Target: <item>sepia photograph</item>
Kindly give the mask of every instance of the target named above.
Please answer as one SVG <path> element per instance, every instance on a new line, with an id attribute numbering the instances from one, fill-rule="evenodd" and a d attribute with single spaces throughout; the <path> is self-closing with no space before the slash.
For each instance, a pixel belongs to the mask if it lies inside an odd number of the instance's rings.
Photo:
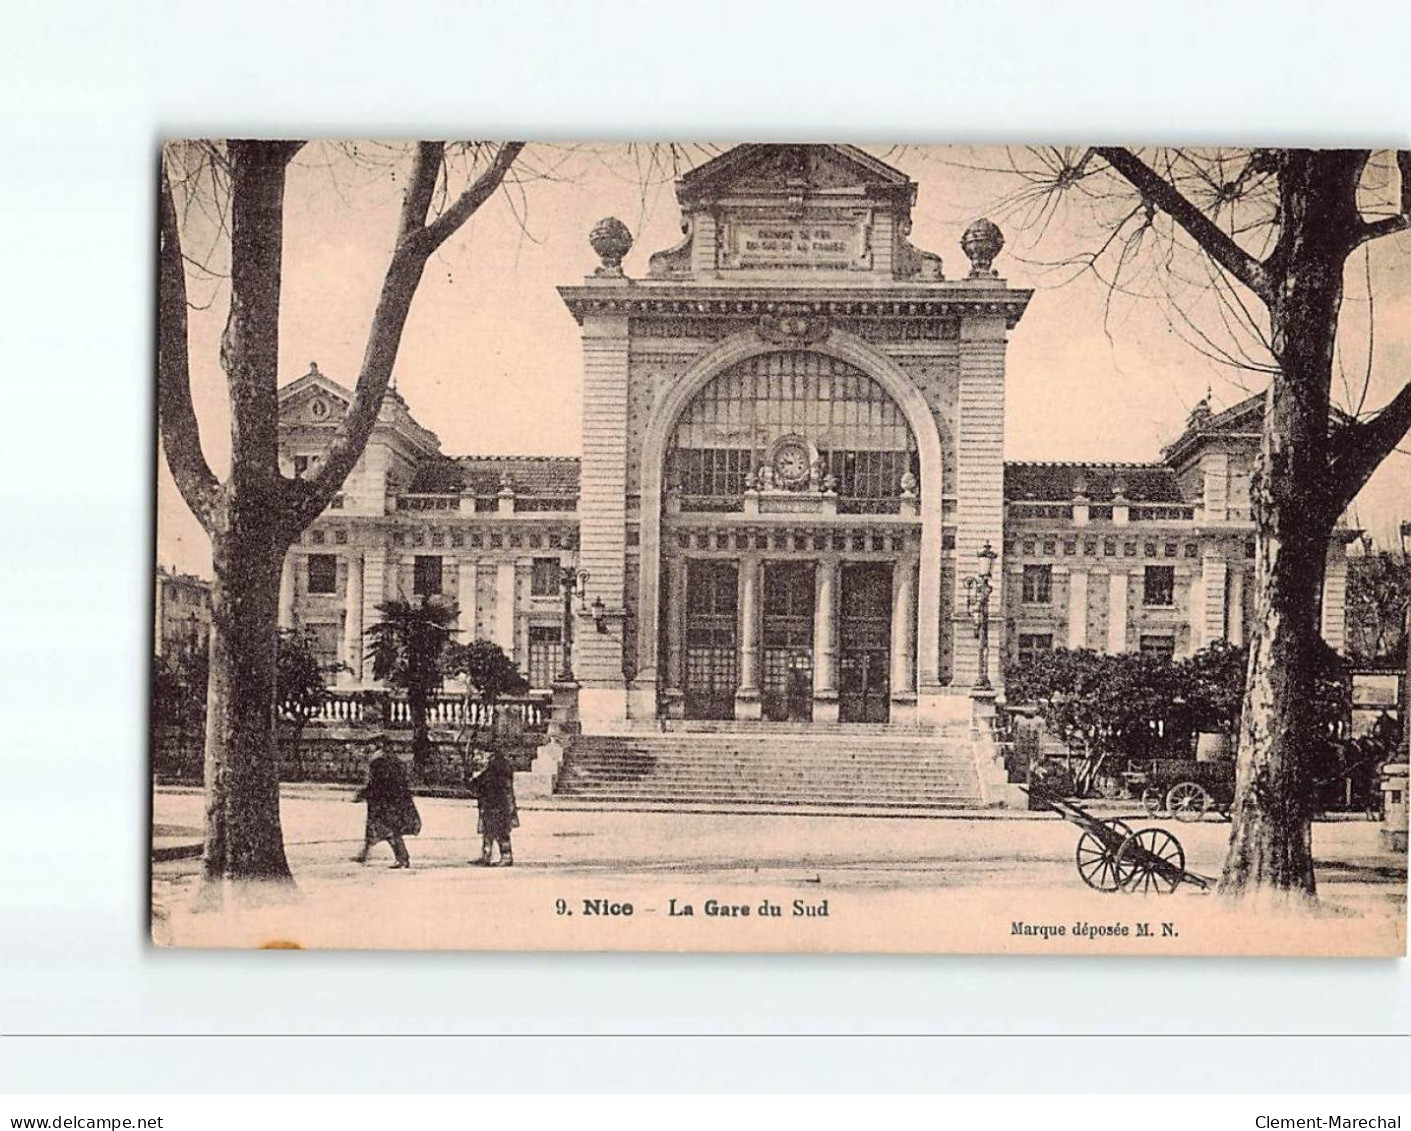
<path id="1" fill-rule="evenodd" d="M 1375 956 L 1406 954 L 1411 503 L 1411 151 L 1389 149 L 229 139 L 164 141 L 155 191 L 155 555 L 152 563 L 150 933 L 159 948 Z"/>

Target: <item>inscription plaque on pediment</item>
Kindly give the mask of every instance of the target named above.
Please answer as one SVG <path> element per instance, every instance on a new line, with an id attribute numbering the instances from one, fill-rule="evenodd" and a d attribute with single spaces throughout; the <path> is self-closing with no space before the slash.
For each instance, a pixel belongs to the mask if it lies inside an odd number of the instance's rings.
<path id="1" fill-rule="evenodd" d="M 726 214 L 723 223 L 719 267 L 728 270 L 786 270 L 865 271 L 872 269 L 871 212 L 808 212 L 791 216 L 777 211 Z"/>

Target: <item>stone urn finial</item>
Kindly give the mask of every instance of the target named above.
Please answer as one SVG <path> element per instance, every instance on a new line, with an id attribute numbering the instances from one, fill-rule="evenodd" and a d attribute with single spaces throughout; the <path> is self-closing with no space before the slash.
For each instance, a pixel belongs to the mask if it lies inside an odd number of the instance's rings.
<path id="1" fill-rule="evenodd" d="M 998 273 L 992 268 L 994 261 L 1004 246 L 1004 237 L 998 226 L 986 218 L 981 218 L 970 225 L 962 235 L 961 244 L 962 250 L 972 263 L 970 278 L 996 278 Z"/>
<path id="2" fill-rule="evenodd" d="M 596 276 L 613 277 L 623 277 L 621 265 L 622 261 L 633 245 L 633 238 L 627 226 L 615 217 L 608 217 L 599 221 L 590 232 L 589 243 L 602 262 L 595 272 Z"/>

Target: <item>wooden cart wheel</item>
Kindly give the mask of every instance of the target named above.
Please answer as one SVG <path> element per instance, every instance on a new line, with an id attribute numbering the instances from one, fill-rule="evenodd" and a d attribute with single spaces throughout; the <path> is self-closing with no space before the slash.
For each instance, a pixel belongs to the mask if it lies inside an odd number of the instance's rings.
<path id="1" fill-rule="evenodd" d="M 1141 801 L 1144 808 L 1149 815 L 1156 818 L 1161 817 L 1164 813 L 1165 796 L 1160 787 L 1152 785 L 1145 788 L 1141 795 Z"/>
<path id="2" fill-rule="evenodd" d="M 1169 894 L 1180 884 L 1185 862 L 1184 851 L 1177 838 L 1165 830 L 1153 827 L 1142 830 L 1127 838 L 1119 850 L 1115 864 L 1116 877 L 1119 888 L 1129 893 L 1144 894 L 1152 893 Z"/>
<path id="3" fill-rule="evenodd" d="M 1178 821 L 1192 822 L 1201 820 L 1211 804 L 1211 796 L 1202 785 L 1194 781 L 1184 781 L 1172 787 L 1165 799 L 1166 808 Z"/>
<path id="4" fill-rule="evenodd" d="M 1079 873 L 1085 883 L 1096 890 L 1106 892 L 1116 892 L 1118 888 L 1115 849 L 1094 833 L 1085 831 L 1080 838 L 1076 850 L 1076 862 Z M 1131 835 L 1131 828 L 1117 817 L 1101 822 L 1113 830 L 1119 843 L 1124 843 Z"/>

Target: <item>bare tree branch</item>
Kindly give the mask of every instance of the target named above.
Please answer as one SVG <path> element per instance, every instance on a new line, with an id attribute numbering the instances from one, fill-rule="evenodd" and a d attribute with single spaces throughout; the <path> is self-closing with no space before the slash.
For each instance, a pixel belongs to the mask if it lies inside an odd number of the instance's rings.
<path id="1" fill-rule="evenodd" d="M 191 392 L 188 340 L 187 296 L 184 263 L 176 209 L 164 162 L 160 176 L 159 207 L 158 418 L 162 444 L 170 470 L 184 501 L 209 533 L 221 485 L 204 458 Z"/>
<path id="2" fill-rule="evenodd" d="M 503 144 L 488 169 L 481 173 L 438 218 L 428 225 L 426 219 L 445 158 L 445 144 L 434 142 L 419 142 L 401 211 L 398 235 L 368 335 L 363 361 L 351 402 L 314 474 L 307 478 L 284 481 L 285 506 L 281 508 L 289 529 L 297 534 L 325 509 L 362 453 L 380 411 L 393 370 L 405 322 L 427 260 L 497 190 L 525 143 L 517 142 Z"/>
<path id="3" fill-rule="evenodd" d="M 461 194 L 459 198 L 434 221 L 426 226 L 423 235 L 417 238 L 429 242 L 428 255 L 459 229 L 498 188 L 524 146 L 524 142 L 509 142 L 501 146 L 490 166 Z"/>
<path id="4" fill-rule="evenodd" d="M 1403 231 L 1411 228 L 1411 150 L 1399 150 L 1396 154 L 1396 162 L 1400 176 L 1400 214 L 1366 222 L 1362 226 L 1356 242 L 1360 243 Z"/>
<path id="5" fill-rule="evenodd" d="M 1237 279 L 1267 302 L 1272 298 L 1272 287 L 1264 265 L 1240 246 L 1176 188 L 1128 149 L 1120 147 L 1100 147 L 1095 150 L 1114 169 L 1126 179 L 1147 199 L 1170 216 L 1214 259 Z"/>
<path id="6" fill-rule="evenodd" d="M 1411 430 L 1411 382 L 1408 382 L 1391 402 L 1370 420 L 1359 424 L 1350 421 L 1344 425 L 1342 436 L 1333 445 L 1338 454 L 1331 460 L 1332 485 L 1341 509 L 1350 504 L 1378 466 Z"/>

